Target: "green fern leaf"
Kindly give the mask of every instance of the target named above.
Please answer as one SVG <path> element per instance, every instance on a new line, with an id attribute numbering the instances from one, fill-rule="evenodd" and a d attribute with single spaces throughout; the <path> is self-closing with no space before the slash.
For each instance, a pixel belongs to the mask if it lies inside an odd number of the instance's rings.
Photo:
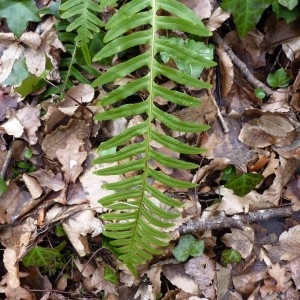
<path id="1" fill-rule="evenodd" d="M 168 89 L 159 85 L 158 80 L 163 77 L 170 79 L 179 84 L 200 88 L 210 88 L 211 85 L 187 74 L 162 64 L 159 58 L 161 52 L 167 53 L 192 65 L 194 64 L 203 68 L 215 66 L 214 62 L 186 47 L 176 44 L 159 35 L 167 30 L 180 31 L 196 36 L 207 37 L 211 34 L 193 12 L 176 0 L 133 0 L 123 5 L 105 25 L 107 32 L 104 38 L 105 46 L 94 56 L 93 61 L 99 61 L 140 45 L 145 45 L 145 52 L 118 64 L 110 68 L 93 82 L 94 87 L 102 86 L 135 72 L 141 68 L 148 73 L 142 77 L 115 89 L 99 100 L 99 105 L 107 107 L 106 111 L 97 115 L 96 120 L 111 120 L 122 117 L 129 117 L 141 114 L 144 118 L 144 122 L 127 129 L 120 134 L 100 144 L 99 151 L 108 150 L 114 147 L 119 147 L 118 152 L 101 156 L 93 162 L 97 164 L 112 163 L 119 162 L 113 166 L 94 171 L 98 175 L 103 176 L 135 172 L 136 176 L 125 178 L 119 182 L 105 184 L 104 188 L 116 191 L 98 201 L 110 211 L 101 216 L 106 222 L 104 234 L 113 240 L 109 243 L 121 254 L 117 257 L 126 264 L 132 272 L 136 274 L 136 268 L 161 252 L 161 247 L 168 245 L 170 236 L 163 230 L 174 226 L 174 219 L 180 217 L 179 209 L 181 202 L 166 195 L 154 187 L 155 182 L 174 188 L 185 189 L 196 187 L 194 183 L 173 178 L 159 170 L 153 170 L 153 161 L 164 167 L 179 169 L 189 169 L 198 168 L 197 164 L 184 161 L 160 152 L 153 145 L 154 141 L 175 152 L 185 154 L 200 154 L 206 150 L 182 142 L 155 130 L 155 122 L 161 123 L 172 130 L 193 133 L 207 130 L 210 126 L 183 121 L 165 112 L 155 104 L 156 97 L 161 97 L 173 103 L 184 106 L 200 106 L 200 100 L 178 91 Z M 121 101 L 132 95 L 140 92 L 147 93 L 145 99 L 133 104 L 125 104 Z M 140 143 L 132 144 L 132 138 L 139 137 Z M 167 13 L 162 16 L 159 10 L 163 10 Z"/>
<path id="2" fill-rule="evenodd" d="M 59 9 L 64 12 L 59 16 L 63 19 L 67 19 L 72 20 L 66 29 L 68 32 L 77 31 L 77 35 L 75 38 L 75 42 L 77 43 L 78 47 L 82 48 L 82 51 L 86 59 L 87 64 L 90 64 L 91 59 L 90 57 L 90 53 L 88 49 L 88 45 L 89 41 L 93 39 L 95 33 L 97 33 L 101 30 L 98 28 L 104 26 L 104 23 L 98 18 L 97 14 L 101 11 L 101 7 L 99 5 L 99 0 L 67 0 L 65 3 L 61 4 Z"/>

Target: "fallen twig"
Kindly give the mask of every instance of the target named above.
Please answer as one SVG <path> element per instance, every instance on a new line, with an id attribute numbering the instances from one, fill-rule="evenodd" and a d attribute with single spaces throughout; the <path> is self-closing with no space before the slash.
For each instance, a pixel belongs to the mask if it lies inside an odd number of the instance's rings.
<path id="1" fill-rule="evenodd" d="M 0 174 L 3 179 L 5 178 L 6 174 L 8 168 L 12 157 L 13 151 L 13 149 L 12 144 L 11 144 L 8 150 L 6 155 L 5 160 L 2 167 L 1 172 Z"/>
<path id="2" fill-rule="evenodd" d="M 300 213 L 292 210 L 291 206 L 285 206 L 283 207 L 259 210 L 245 214 L 240 214 L 232 216 L 227 216 L 223 214 L 219 216 L 215 217 L 210 217 L 209 219 L 197 220 L 191 220 L 184 224 L 179 227 L 180 234 L 193 233 L 193 232 L 209 230 L 215 229 L 230 228 L 237 228 L 243 230 L 248 230 L 248 224 L 258 221 L 265 220 L 278 217 L 287 217 L 291 216 L 295 213 Z"/>
<path id="3" fill-rule="evenodd" d="M 239 70 L 244 76 L 251 85 L 255 88 L 261 88 L 267 96 L 269 96 L 273 94 L 273 93 L 272 89 L 271 89 L 256 78 L 253 75 L 249 70 L 244 62 L 239 59 L 228 45 L 223 40 L 218 33 L 214 32 L 213 37 L 214 42 L 224 49 L 232 61 L 232 62 Z"/>

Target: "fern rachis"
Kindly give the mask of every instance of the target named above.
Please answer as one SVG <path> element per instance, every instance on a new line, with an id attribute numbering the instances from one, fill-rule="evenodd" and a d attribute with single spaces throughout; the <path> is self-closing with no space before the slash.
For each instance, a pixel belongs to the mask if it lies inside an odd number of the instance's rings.
<path id="1" fill-rule="evenodd" d="M 100 100 L 98 104 L 108 107 L 140 91 L 147 91 L 148 97 L 140 102 L 133 104 L 124 104 L 118 107 L 108 109 L 104 112 L 96 116 L 96 120 L 111 120 L 123 117 L 130 117 L 137 114 L 147 116 L 142 123 L 127 129 L 122 133 L 103 143 L 99 147 L 99 151 L 108 150 L 114 147 L 120 147 L 118 152 L 101 156 L 94 162 L 98 164 L 121 161 L 127 159 L 125 163 L 96 171 L 98 175 L 126 174 L 133 171 L 137 173 L 136 177 L 124 179 L 124 181 L 108 184 L 104 187 L 117 192 L 98 201 L 110 210 L 101 217 L 107 222 L 104 234 L 112 239 L 111 244 L 118 250 L 120 259 L 134 272 L 137 266 L 151 259 L 153 255 L 160 253 L 160 248 L 168 245 L 169 235 L 163 230 L 173 226 L 173 220 L 181 216 L 175 208 L 181 206 L 180 202 L 167 196 L 152 186 L 155 181 L 174 188 L 192 188 L 194 184 L 173 178 L 161 171 L 152 169 L 150 161 L 154 160 L 168 167 L 182 169 L 194 169 L 197 165 L 173 158 L 159 152 L 152 147 L 152 143 L 156 142 L 176 152 L 187 154 L 198 154 L 204 150 L 183 143 L 171 137 L 156 131 L 155 127 L 156 121 L 171 129 L 182 132 L 198 132 L 208 129 L 208 126 L 182 121 L 160 109 L 155 103 L 155 98 L 158 96 L 177 104 L 187 106 L 199 106 L 199 100 L 178 91 L 170 90 L 161 86 L 157 83 L 159 77 L 163 76 L 172 80 L 176 83 L 201 88 L 210 88 L 209 84 L 180 71 L 164 65 L 159 61 L 158 56 L 159 52 L 167 52 L 180 59 L 185 59 L 188 63 L 200 65 L 205 68 L 215 66 L 214 62 L 196 54 L 192 51 L 170 42 L 158 33 L 168 30 L 176 30 L 202 37 L 206 37 L 211 35 L 200 20 L 184 5 L 174 0 L 134 0 L 127 3 L 119 9 L 106 25 L 107 32 L 104 41 L 108 44 L 97 53 L 93 60 L 97 61 L 139 45 L 147 45 L 148 51 L 112 67 L 94 81 L 93 86 L 100 86 L 126 76 L 143 67 L 148 67 L 148 74 L 114 90 Z M 143 139 L 142 143 L 130 144 L 130 139 L 141 135 Z M 171 15 L 165 16 L 157 15 L 161 9 Z"/>

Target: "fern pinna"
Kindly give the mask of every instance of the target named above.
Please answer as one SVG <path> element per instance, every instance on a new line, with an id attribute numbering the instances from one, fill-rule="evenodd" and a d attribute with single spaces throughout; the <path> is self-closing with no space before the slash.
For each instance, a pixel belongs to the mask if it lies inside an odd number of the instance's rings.
<path id="1" fill-rule="evenodd" d="M 96 55 L 93 60 L 98 61 L 135 46 L 146 45 L 147 51 L 111 68 L 94 81 L 93 86 L 98 87 L 114 81 L 131 73 L 142 67 L 148 69 L 146 75 L 112 91 L 99 101 L 100 105 L 110 108 L 94 117 L 97 121 L 109 120 L 136 115 L 146 116 L 143 122 L 126 130 L 120 134 L 101 144 L 99 150 L 108 150 L 114 147 L 118 147 L 118 152 L 98 157 L 94 163 L 98 164 L 118 162 L 126 159 L 130 161 L 121 164 L 96 171 L 96 174 L 104 176 L 118 174 L 123 174 L 134 171 L 139 175 L 117 182 L 104 185 L 108 188 L 116 192 L 99 200 L 99 202 L 110 211 L 101 216 L 106 222 L 104 235 L 112 239 L 110 243 L 119 253 L 118 257 L 134 274 L 136 267 L 149 260 L 156 254 L 161 253 L 161 248 L 168 245 L 170 238 L 163 230 L 174 226 L 173 221 L 181 215 L 170 208 L 182 206 L 180 202 L 166 195 L 153 187 L 153 182 L 157 181 L 164 185 L 176 188 L 190 188 L 196 186 L 191 183 L 173 178 L 152 168 L 150 162 L 154 160 L 168 167 L 180 169 L 196 169 L 198 165 L 173 158 L 158 152 L 151 146 L 154 141 L 176 152 L 186 154 L 198 154 L 204 151 L 197 147 L 185 144 L 167 135 L 157 132 L 153 123 L 158 121 L 173 130 L 181 132 L 196 132 L 207 130 L 208 126 L 183 121 L 161 110 L 155 103 L 155 98 L 159 97 L 182 106 L 199 106 L 199 100 L 187 94 L 165 88 L 156 83 L 158 78 L 163 76 L 179 84 L 201 88 L 210 88 L 209 84 L 173 68 L 168 67 L 159 61 L 159 52 L 165 52 L 189 63 L 207 68 L 216 65 L 213 61 L 204 58 L 191 50 L 182 47 L 161 36 L 161 32 L 174 31 L 179 31 L 196 36 L 206 37 L 211 35 L 200 20 L 185 6 L 176 0 L 132 0 L 120 8 L 111 18 L 106 25 L 107 32 L 104 39 L 106 45 Z M 147 91 L 147 98 L 138 103 L 118 105 L 118 107 L 111 108 L 114 104 L 140 91 Z M 130 144 L 130 139 L 138 136 L 143 137 L 143 142 Z"/>

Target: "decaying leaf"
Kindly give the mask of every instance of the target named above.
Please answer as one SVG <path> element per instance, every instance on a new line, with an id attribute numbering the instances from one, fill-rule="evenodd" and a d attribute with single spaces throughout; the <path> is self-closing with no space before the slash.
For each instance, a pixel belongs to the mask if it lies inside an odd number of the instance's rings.
<path id="1" fill-rule="evenodd" d="M 42 147 L 44 151 L 49 158 L 57 158 L 56 153 L 57 149 L 63 149 L 67 146 L 66 142 L 70 135 L 75 134 L 77 138 L 83 140 L 87 137 L 90 130 L 87 123 L 83 120 L 79 120 L 71 119 L 66 126 L 61 126 L 45 137 L 42 143 Z"/>
<path id="2" fill-rule="evenodd" d="M 63 223 L 63 227 L 70 241 L 80 256 L 84 256 L 91 251 L 88 248 L 88 244 L 86 236 L 88 234 L 95 236 L 99 235 L 102 231 L 103 226 L 99 218 L 96 218 L 93 211 L 89 210 L 85 210 L 74 215 L 69 218 Z"/>
<path id="3" fill-rule="evenodd" d="M 67 182 L 71 182 L 75 183 L 77 178 L 83 170 L 82 164 L 85 160 L 87 156 L 87 151 L 81 151 L 80 149 L 84 142 L 75 137 L 77 136 L 73 134 L 66 140 L 66 147 L 63 149 L 56 149 L 56 155 L 61 163 L 62 165 L 62 170 L 64 171 L 64 175 Z"/>
<path id="4" fill-rule="evenodd" d="M 226 233 L 222 238 L 222 240 L 226 246 L 232 248 L 236 250 L 240 253 L 243 258 L 247 258 L 252 251 L 253 247 L 254 239 L 254 231 L 250 226 L 248 231 L 243 231 L 239 229 L 232 228 L 230 233 Z"/>
<path id="5" fill-rule="evenodd" d="M 215 267 L 215 262 L 206 255 L 204 254 L 200 256 L 190 259 L 184 266 L 186 273 L 190 275 L 198 286 L 200 290 L 205 297 L 209 299 L 214 299 L 216 294 L 215 293 L 215 282 L 216 278 Z"/>

